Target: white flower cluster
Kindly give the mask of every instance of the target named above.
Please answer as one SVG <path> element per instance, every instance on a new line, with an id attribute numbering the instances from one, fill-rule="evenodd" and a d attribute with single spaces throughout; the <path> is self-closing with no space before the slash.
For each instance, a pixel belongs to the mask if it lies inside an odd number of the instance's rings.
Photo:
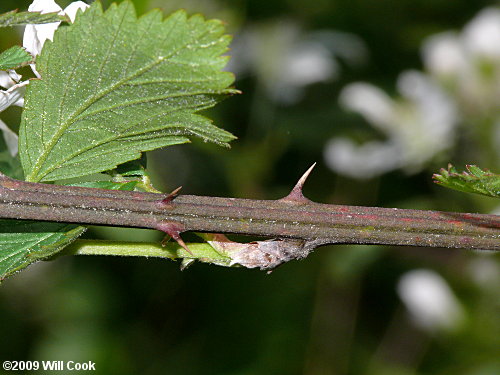
<path id="1" fill-rule="evenodd" d="M 500 8 L 486 8 L 467 24 L 460 33 L 448 32 L 435 35 L 430 38 L 424 43 L 422 53 L 424 64 L 430 75 L 455 95 L 465 115 L 473 117 L 479 114 L 499 116 L 500 110 Z"/>
<path id="2" fill-rule="evenodd" d="M 23 97 L 30 80 L 21 81 L 21 76 L 11 69 L 10 71 L 0 71 L 0 86 L 7 90 L 0 90 L 0 113 L 12 105 L 23 106 Z M 46 40 L 52 40 L 55 30 L 59 27 L 60 22 L 35 25 L 27 25 L 25 29 L 23 40 L 23 47 L 35 57 L 41 52 L 43 45 Z M 29 6 L 28 11 L 46 13 L 57 12 L 62 15 L 67 15 L 73 23 L 79 9 L 84 10 L 89 6 L 81 1 L 73 2 L 63 10 L 52 0 L 34 0 L 32 4 Z M 4 138 L 12 156 L 17 155 L 17 135 L 9 129 L 4 122 L 0 120 L 0 130 L 2 130 Z M 40 75 L 36 69 L 33 63 L 31 67 L 35 75 L 40 79 Z"/>
<path id="3" fill-rule="evenodd" d="M 302 97 L 305 89 L 308 85 L 335 80 L 339 76 L 340 66 L 338 59 L 350 65 L 360 65 L 365 61 L 367 52 L 364 44 L 357 36 L 339 31 L 325 30 L 320 30 L 305 32 L 295 23 L 291 21 L 283 21 L 269 24 L 260 24 L 249 27 L 235 37 L 231 47 L 232 56 L 227 68 L 241 78 L 245 73 L 254 74 L 258 79 L 268 97 L 275 102 L 284 105 L 291 105 L 297 103 Z"/>
<path id="4" fill-rule="evenodd" d="M 457 122 L 457 113 L 454 103 L 437 84 L 424 74 L 414 71 L 402 73 L 398 80 L 398 90 L 401 94 L 401 98 L 393 99 L 375 86 L 364 83 L 351 84 L 342 91 L 340 100 L 345 108 L 358 112 L 373 126 L 386 135 L 387 141 L 371 141 L 359 146 L 347 138 L 335 138 L 329 141 L 325 150 L 325 156 L 328 166 L 337 172 L 356 178 L 370 178 L 389 171 L 403 167 L 407 170 L 417 171 L 432 157 L 452 145 L 454 129 Z"/>
<path id="5" fill-rule="evenodd" d="M 470 117 L 469 123 L 493 118 L 492 137 L 496 137 L 500 148 L 500 75 L 500 9 L 488 8 L 479 13 L 460 33 L 447 32 L 432 36 L 423 45 L 422 52 L 426 73 L 411 71 L 401 73 L 397 85 L 400 96 L 393 99 L 380 89 L 368 83 L 356 83 L 346 86 L 340 96 L 340 102 L 347 109 L 358 112 L 374 127 L 387 137 L 385 141 L 371 141 L 358 146 L 349 138 L 335 138 L 329 141 L 324 152 L 327 165 L 334 171 L 355 178 L 370 178 L 400 168 L 410 173 L 419 171 L 431 160 L 454 145 L 456 129 L 462 119 Z"/>

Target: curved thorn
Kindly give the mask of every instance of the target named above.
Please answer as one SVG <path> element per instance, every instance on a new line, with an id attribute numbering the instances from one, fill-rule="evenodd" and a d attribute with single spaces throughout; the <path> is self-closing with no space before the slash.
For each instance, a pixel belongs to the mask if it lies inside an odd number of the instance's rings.
<path id="1" fill-rule="evenodd" d="M 179 192 L 182 188 L 182 186 L 180 186 L 167 195 L 164 199 L 160 200 L 159 203 L 160 205 L 165 206 L 169 204 L 178 194 Z"/>
<path id="2" fill-rule="evenodd" d="M 316 165 L 316 161 L 301 177 L 290 193 L 285 197 L 279 200 L 283 201 L 297 203 L 306 203 L 311 201 L 304 196 L 302 191 L 306 180 Z"/>
<path id="3" fill-rule="evenodd" d="M 185 243 L 182 239 L 179 234 L 177 234 L 171 237 L 185 250 L 191 255 L 194 256 L 194 255 L 189 249 Z"/>
<path id="4" fill-rule="evenodd" d="M 194 255 L 189 249 L 185 243 L 180 236 L 180 232 L 184 231 L 184 227 L 182 224 L 175 222 L 161 222 L 155 225 L 157 229 L 165 233 L 173 239 L 183 248 L 191 255 Z M 166 240 L 165 242 L 165 238 L 162 242 L 162 246 L 165 246 Z"/>

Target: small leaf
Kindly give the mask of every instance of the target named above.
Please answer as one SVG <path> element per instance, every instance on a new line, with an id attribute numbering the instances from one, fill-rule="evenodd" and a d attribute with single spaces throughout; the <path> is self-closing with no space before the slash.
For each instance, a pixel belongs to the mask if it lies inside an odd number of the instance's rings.
<path id="1" fill-rule="evenodd" d="M 99 188 L 103 189 L 114 190 L 133 191 L 136 186 L 140 181 L 117 182 L 107 181 L 96 181 L 94 182 L 88 182 L 73 184 L 68 184 L 65 186 L 74 186 L 94 188 Z"/>
<path id="2" fill-rule="evenodd" d="M 30 24 L 40 24 L 51 23 L 56 22 L 67 21 L 67 18 L 56 13 L 50 13 L 42 14 L 39 12 L 19 12 L 16 10 L 14 10 L 0 15 L 0 27 L 18 26 Z"/>
<path id="3" fill-rule="evenodd" d="M 30 53 L 26 51 L 23 47 L 17 46 L 13 46 L 0 54 L 0 70 L 4 70 L 15 69 L 25 65 L 33 61 L 33 58 Z"/>
<path id="4" fill-rule="evenodd" d="M 197 114 L 200 110 L 212 107 L 226 96 L 237 91 L 229 88 L 234 79 L 232 74 L 221 71 L 228 59 L 220 55 L 225 53 L 230 39 L 224 32 L 223 24 L 217 20 L 205 21 L 199 14 L 188 18 L 184 11 L 176 12 L 163 21 L 161 11 L 155 10 L 137 19 L 131 1 L 124 1 L 119 6 L 113 5 L 104 13 L 99 2 L 95 2 L 70 25 L 56 30 L 53 42 L 47 42 L 37 60 L 37 68 L 43 79 L 31 81 L 27 90 L 20 132 L 20 154 L 27 181 L 51 181 L 77 177 L 113 169 L 118 165 L 140 157 L 142 152 L 171 145 L 189 142 L 191 135 L 226 146 L 235 136 L 212 125 L 211 121 Z"/>
<path id="5" fill-rule="evenodd" d="M 37 261 L 48 257 L 56 253 L 73 241 L 84 232 L 86 228 L 72 224 L 56 223 L 38 222 L 15 220 L 0 220 L 0 281 Z"/>
<path id="6" fill-rule="evenodd" d="M 115 178 L 141 178 L 146 175 L 145 167 L 147 163 L 145 154 L 143 154 L 140 159 L 130 161 L 120 165 L 115 169 L 107 172 Z"/>
<path id="7" fill-rule="evenodd" d="M 145 167 L 147 163 L 147 158 L 145 154 L 143 154 L 140 159 L 130 161 L 120 165 L 116 168 L 107 172 L 112 178 L 112 182 L 128 182 L 135 181 L 136 185 L 134 186 L 135 190 L 140 190 L 153 193 L 162 193 L 152 185 L 151 179 L 149 174 Z"/>
<path id="8" fill-rule="evenodd" d="M 484 170 L 474 165 L 466 165 L 467 171 L 460 173 L 450 164 L 447 171 L 446 169 L 440 169 L 441 174 L 434 174 L 433 179 L 434 177 L 435 182 L 446 187 L 466 192 L 475 193 L 493 197 L 500 197 L 500 175 L 492 173 L 488 170 Z"/>

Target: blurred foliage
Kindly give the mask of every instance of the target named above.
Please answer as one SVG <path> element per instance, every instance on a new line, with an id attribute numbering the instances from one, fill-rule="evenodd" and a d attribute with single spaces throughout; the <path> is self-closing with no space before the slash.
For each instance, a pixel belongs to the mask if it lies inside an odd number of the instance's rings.
<path id="1" fill-rule="evenodd" d="M 2 359 L 95 361 L 99 374 L 371 374 L 375 375 L 438 374 L 492 375 L 500 373 L 498 350 L 500 346 L 500 263 L 498 254 L 440 249 L 339 246 L 320 248 L 306 260 L 285 265 L 269 275 L 254 271 L 195 265 L 180 273 L 179 264 L 153 259 L 66 257 L 30 267 L 27 271 L 4 282 L 0 291 L 0 314 L 3 324 Z M 424 39 L 434 33 L 460 29 L 491 1 L 443 0 L 436 1 L 394 0 L 365 1 L 239 0 L 135 0 L 139 13 L 158 6 L 168 12 L 181 8 L 225 20 L 235 37 L 233 70 L 237 75 L 236 87 L 244 92 L 209 111 L 215 123 L 239 137 L 227 151 L 200 142 L 153 152 L 147 160 L 155 186 L 167 192 L 182 184 L 184 193 L 270 199 L 284 196 L 304 170 L 315 161 L 320 162 L 305 187 L 305 194 L 313 200 L 329 203 L 493 213 L 496 202 L 491 198 L 448 191 L 432 184 L 431 173 L 448 161 L 460 166 L 472 162 L 495 171 L 500 169 L 498 157 L 489 142 L 494 136 L 491 123 L 470 111 L 452 149 L 426 164 L 424 170 L 410 176 L 396 170 L 371 179 L 357 180 L 331 172 L 322 162 L 327 140 L 344 135 L 361 142 L 383 137 L 360 116 L 343 110 L 337 102 L 342 88 L 353 81 L 368 81 L 394 95 L 398 74 L 405 69 L 423 69 L 418 51 Z M 413 269 L 429 269 L 442 276 L 455 295 L 465 319 L 448 330 L 421 327 L 397 294 L 401 277 Z M 289 79 L 302 65 L 286 63 L 299 61 L 305 48 L 309 56 L 331 57 L 325 76 L 309 75 L 302 81 Z M 101 227 L 90 230 L 87 237 L 126 240 L 160 240 L 156 232 Z M 20 43 L 22 28 L 6 29 L 0 40 L 0 51 Z M 19 119 L 18 107 L 2 112 L 2 120 L 17 130 Z M 15 9 L 26 10 L 30 2 L 1 0 L 0 13 Z M 58 2 L 63 8 L 70 2 Z"/>

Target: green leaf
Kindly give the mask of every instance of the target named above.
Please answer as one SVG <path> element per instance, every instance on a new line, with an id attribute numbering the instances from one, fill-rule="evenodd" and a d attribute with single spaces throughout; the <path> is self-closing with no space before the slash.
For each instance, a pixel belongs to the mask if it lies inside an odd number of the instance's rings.
<path id="1" fill-rule="evenodd" d="M 37 261 L 48 257 L 56 253 L 69 244 L 84 232 L 86 228 L 72 224 L 56 223 L 38 222 L 14 220 L 0 220 L 0 281 Z"/>
<path id="2" fill-rule="evenodd" d="M 65 186 L 74 186 L 94 188 L 98 188 L 112 190 L 116 190 L 133 191 L 136 186 L 139 182 L 139 181 L 116 182 L 108 181 L 96 181 L 92 182 L 88 182 L 72 184 L 68 184 Z"/>
<path id="3" fill-rule="evenodd" d="M 13 46 L 0 54 L 0 70 L 16 69 L 29 63 L 33 61 L 33 57 L 23 47 L 17 46 Z"/>
<path id="4" fill-rule="evenodd" d="M 235 80 L 232 74 L 221 71 L 228 59 L 220 55 L 226 52 L 230 37 L 225 35 L 222 23 L 216 20 L 205 21 L 199 14 L 188 18 L 184 11 L 178 11 L 164 20 L 160 11 L 155 10 L 137 19 L 132 3 L 124 0 L 119 6 L 114 4 L 104 14 L 98 1 L 77 17 L 73 25 L 57 29 L 53 42 L 47 42 L 37 60 L 37 70 L 41 73 L 42 79 L 32 81 L 27 89 L 20 133 L 20 154 L 27 181 L 51 181 L 81 176 L 112 169 L 125 162 L 139 158 L 142 152 L 171 145 L 189 142 L 189 136 L 198 136 L 205 140 L 225 145 L 235 137 L 211 124 L 211 120 L 195 113 L 213 106 L 227 95 L 238 91 L 228 88 Z"/>
<path id="5" fill-rule="evenodd" d="M 0 150 L 0 172 L 12 178 L 22 180 L 23 178 L 23 173 L 21 165 L 18 157 L 13 157 L 8 150 Z"/>
<path id="6" fill-rule="evenodd" d="M 5 139 L 5 133 L 4 136 L 0 136 L 0 172 L 12 178 L 22 180 L 24 179 L 22 167 L 18 155 L 13 156 Z"/>
<path id="7" fill-rule="evenodd" d="M 130 161 L 120 165 L 116 168 L 107 172 L 112 178 L 112 182 L 125 182 L 136 181 L 135 189 L 153 193 L 162 193 L 152 185 L 151 179 L 147 170 L 146 169 L 147 159 L 145 154 L 143 154 L 140 159 Z"/>
<path id="8" fill-rule="evenodd" d="M 86 227 L 63 223 L 57 223 L 39 222 L 15 220 L 0 220 L 0 281 L 39 260 L 50 257 L 59 252 L 64 248 L 71 243 L 85 231 Z M 119 183 L 107 181 L 97 181 L 77 184 L 68 184 L 68 186 L 80 186 L 85 187 L 132 191 L 138 183 L 138 181 L 123 182 Z"/>
<path id="9" fill-rule="evenodd" d="M 16 10 L 14 10 L 0 15 L 0 27 L 18 26 L 30 24 L 41 24 L 64 21 L 67 21 L 67 18 L 56 13 L 50 13 L 42 14 L 39 12 L 19 12 Z"/>
<path id="10" fill-rule="evenodd" d="M 85 231 L 86 227 L 63 223 L 57 223 L 39 222 L 15 220 L 0 220 L 0 281 L 20 270 L 39 260 L 50 257 L 59 252 L 64 248 L 71 243 Z M 117 183 L 108 181 L 97 181 L 77 184 L 70 184 L 67 186 L 77 186 L 132 191 L 139 182 L 135 181 Z"/>
<path id="11" fill-rule="evenodd" d="M 107 172 L 112 176 L 117 179 L 124 178 L 141 178 L 147 174 L 145 168 L 147 163 L 147 159 L 145 154 L 143 154 L 140 159 L 130 161 L 120 165 L 115 169 Z"/>
<path id="12" fill-rule="evenodd" d="M 452 165 L 448 165 L 448 170 L 442 169 L 440 170 L 441 174 L 434 174 L 433 179 L 434 177 L 435 182 L 446 187 L 466 192 L 475 193 L 498 198 L 500 197 L 500 175 L 492 173 L 488 170 L 484 170 L 474 165 L 466 165 L 467 172 L 459 173 Z"/>

